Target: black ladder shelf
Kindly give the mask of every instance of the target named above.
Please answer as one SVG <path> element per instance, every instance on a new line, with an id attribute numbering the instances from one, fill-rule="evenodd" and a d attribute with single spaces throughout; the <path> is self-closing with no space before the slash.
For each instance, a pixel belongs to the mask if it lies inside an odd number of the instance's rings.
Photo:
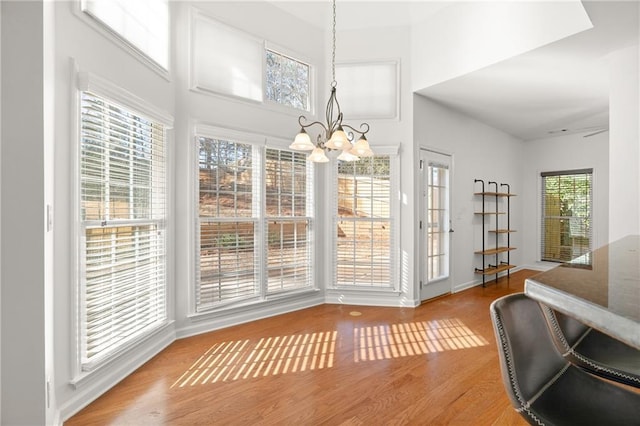
<path id="1" fill-rule="evenodd" d="M 498 183 L 494 181 L 487 182 L 488 185 L 494 187 L 494 191 L 486 191 L 484 179 L 474 179 L 474 186 L 481 182 L 481 191 L 474 194 L 482 197 L 482 210 L 474 213 L 481 216 L 482 226 L 482 249 L 474 252 L 482 257 L 482 268 L 475 268 L 475 273 L 482 275 L 482 282 L 483 288 L 486 284 L 486 277 L 489 275 L 495 275 L 496 284 L 500 273 L 506 272 L 508 278 L 511 269 L 516 267 L 510 263 L 510 251 L 515 250 L 511 245 L 510 234 L 517 231 L 511 229 L 510 224 L 510 198 L 516 195 L 510 192 L 510 184 L 500 183 L 500 189 L 506 187 L 506 192 L 498 192 Z M 494 226 L 488 230 L 486 217 L 495 219 Z M 506 211 L 500 211 L 501 204 L 499 200 L 506 197 Z M 506 216 L 506 228 L 500 228 L 500 216 Z M 506 245 L 501 245 L 502 240 L 501 236 L 506 234 Z M 487 205 L 493 203 L 494 209 L 488 210 Z M 488 233 L 494 234 L 494 238 L 488 238 Z M 494 241 L 487 241 L 489 239 Z"/>

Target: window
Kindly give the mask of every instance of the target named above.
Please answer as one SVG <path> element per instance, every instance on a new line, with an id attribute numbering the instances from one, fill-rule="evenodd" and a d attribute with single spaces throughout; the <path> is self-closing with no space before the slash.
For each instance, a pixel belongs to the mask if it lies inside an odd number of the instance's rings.
<path id="1" fill-rule="evenodd" d="M 310 67 L 306 64 L 268 49 L 266 49 L 266 98 L 270 101 L 293 108 L 309 111 L 310 73 Z"/>
<path id="2" fill-rule="evenodd" d="M 394 288 L 393 269 L 395 254 L 393 249 L 394 225 L 392 206 L 392 166 L 393 162 L 390 155 L 381 155 L 373 157 L 363 158 L 356 162 L 337 162 L 337 187 L 336 199 L 337 203 L 335 264 L 336 286 Z"/>
<path id="3" fill-rule="evenodd" d="M 268 241 L 267 250 L 268 293 L 311 286 L 311 246 L 310 235 L 311 218 L 307 211 L 310 207 L 310 195 L 308 178 L 310 163 L 306 161 L 306 155 L 302 153 L 295 153 L 287 150 L 267 149 L 265 169 L 266 193 L 266 225 Z"/>
<path id="4" fill-rule="evenodd" d="M 545 172 L 541 174 L 542 180 L 542 188 L 541 259 L 545 261 L 566 262 L 583 255 L 591 251 L 591 245 L 592 225 L 591 221 L 592 203 L 592 169 L 554 172 Z"/>
<path id="5" fill-rule="evenodd" d="M 434 161 L 429 161 L 427 169 L 427 218 L 426 222 L 427 250 L 427 283 L 449 278 L 449 232 L 447 226 L 450 222 L 449 201 L 449 165 Z M 433 156 L 438 155 L 432 152 Z"/>
<path id="6" fill-rule="evenodd" d="M 310 216 L 311 178 L 311 165 L 307 164 L 304 154 L 271 148 L 261 149 L 249 143 L 198 136 L 199 158 L 199 201 L 198 234 L 199 238 L 196 292 L 196 311 L 201 312 L 234 302 L 260 301 L 267 295 L 312 287 L 311 262 L 311 232 L 312 220 Z"/>
<path id="7" fill-rule="evenodd" d="M 200 239 L 199 258 L 199 282 L 196 298 L 197 308 L 201 310 L 224 301 L 248 298 L 259 295 L 258 276 L 258 254 L 256 250 L 256 232 L 258 224 L 258 208 L 257 199 L 254 195 L 253 165 L 254 161 L 253 149 L 251 145 L 222 140 L 199 137 L 199 235 Z"/>
<path id="8" fill-rule="evenodd" d="M 166 303 L 166 196 L 167 188 L 165 169 L 166 124 L 133 111 L 89 90 L 81 92 L 80 193 L 80 359 L 82 369 L 88 371 L 127 346 L 165 323 L 167 316 Z"/>
<path id="9" fill-rule="evenodd" d="M 81 0 L 81 10 L 108 28 L 136 50 L 152 60 L 164 70 L 168 70 L 169 60 L 169 0 Z"/>

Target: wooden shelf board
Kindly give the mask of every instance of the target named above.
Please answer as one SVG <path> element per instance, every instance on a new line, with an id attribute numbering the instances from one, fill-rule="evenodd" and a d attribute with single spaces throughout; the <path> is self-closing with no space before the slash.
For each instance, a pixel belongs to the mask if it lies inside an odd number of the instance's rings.
<path id="1" fill-rule="evenodd" d="M 502 234 L 506 233 L 510 233 L 517 232 L 516 230 L 504 229 L 498 229 L 496 230 L 490 230 L 487 232 Z"/>
<path id="2" fill-rule="evenodd" d="M 480 270 L 476 269 L 475 273 L 483 275 L 491 275 L 506 271 L 508 270 L 516 267 L 516 265 L 504 264 L 503 264 L 496 267 L 490 267 Z"/>
<path id="3" fill-rule="evenodd" d="M 477 254 L 487 255 L 491 255 L 509 251 L 517 249 L 514 247 L 497 247 L 497 248 L 478 251 L 474 252 Z"/>

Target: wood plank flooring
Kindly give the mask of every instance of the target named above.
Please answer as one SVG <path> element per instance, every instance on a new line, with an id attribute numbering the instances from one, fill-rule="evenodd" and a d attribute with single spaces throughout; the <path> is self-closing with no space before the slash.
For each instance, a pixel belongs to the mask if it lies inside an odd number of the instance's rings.
<path id="1" fill-rule="evenodd" d="M 499 296 L 523 290 L 524 279 L 538 272 L 523 269 L 493 283 L 429 301 L 416 308 L 390 308 L 335 305 L 325 305 L 179 340 L 175 342 L 101 397 L 67 421 L 66 425 L 344 425 L 526 425 L 525 421 L 512 409 L 502 386 L 494 337 L 488 309 L 491 302 Z"/>

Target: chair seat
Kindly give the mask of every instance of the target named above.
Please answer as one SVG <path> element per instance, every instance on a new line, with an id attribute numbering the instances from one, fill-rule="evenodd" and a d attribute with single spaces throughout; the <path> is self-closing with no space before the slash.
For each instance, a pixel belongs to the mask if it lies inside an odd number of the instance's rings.
<path id="1" fill-rule="evenodd" d="M 551 425 L 640 425 L 640 395 L 632 393 L 622 388 L 585 373 L 584 371 L 573 365 L 569 364 L 564 372 L 543 391 L 538 398 L 533 401 L 529 409 L 534 416 L 544 424 Z M 533 424 L 539 424 L 538 421 L 529 421 Z"/>
<path id="2" fill-rule="evenodd" d="M 490 307 L 498 348 L 503 383 L 513 406 L 530 424 L 541 425 L 640 425 L 640 394 L 591 374 L 573 364 L 563 357 L 553 341 L 554 337 L 539 303 L 521 293 L 505 296 L 493 302 Z"/>
<path id="3" fill-rule="evenodd" d="M 592 373 L 625 384 L 640 388 L 640 351 L 596 330 L 591 328 L 568 316 L 542 305 L 543 312 L 553 332 L 554 341 L 562 354 L 567 360 Z"/>

